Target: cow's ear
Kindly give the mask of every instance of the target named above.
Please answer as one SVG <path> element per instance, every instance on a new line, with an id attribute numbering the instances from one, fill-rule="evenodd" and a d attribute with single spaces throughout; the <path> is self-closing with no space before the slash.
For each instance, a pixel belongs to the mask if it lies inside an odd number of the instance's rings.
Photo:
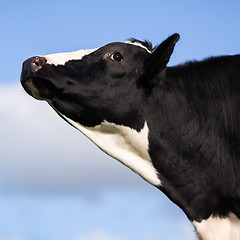
<path id="1" fill-rule="evenodd" d="M 155 49 L 151 55 L 146 61 L 144 65 L 144 72 L 145 84 L 150 85 L 148 86 L 153 87 L 158 84 L 159 81 L 165 77 L 166 70 L 166 66 L 169 61 L 171 55 L 173 51 L 174 47 L 176 43 L 179 39 L 180 38 L 179 34 L 175 33 L 169 37 L 164 41 Z"/>

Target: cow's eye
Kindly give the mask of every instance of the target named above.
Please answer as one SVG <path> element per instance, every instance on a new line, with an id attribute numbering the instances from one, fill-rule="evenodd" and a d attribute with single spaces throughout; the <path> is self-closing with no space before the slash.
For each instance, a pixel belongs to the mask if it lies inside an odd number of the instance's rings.
<path id="1" fill-rule="evenodd" d="M 114 61 L 118 61 L 118 62 L 122 61 L 123 57 L 119 52 L 114 52 L 116 53 L 112 53 L 110 56 L 110 59 Z"/>

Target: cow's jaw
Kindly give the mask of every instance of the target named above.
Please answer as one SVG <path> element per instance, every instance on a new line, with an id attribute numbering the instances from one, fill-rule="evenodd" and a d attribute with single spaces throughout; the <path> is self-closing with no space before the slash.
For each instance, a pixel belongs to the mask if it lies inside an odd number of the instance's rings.
<path id="1" fill-rule="evenodd" d="M 158 176 L 158 172 L 154 167 L 151 161 L 148 151 L 148 144 L 149 146 L 148 138 L 149 128 L 148 130 L 147 122 L 145 122 L 144 126 L 139 132 L 129 127 L 123 125 L 119 125 L 105 121 L 98 125 L 94 127 L 86 127 L 77 122 L 70 119 L 64 115 L 58 112 L 59 115 L 69 123 L 80 131 L 94 143 L 103 151 L 109 155 L 116 159 L 129 168 L 138 174 L 144 179 L 151 184 L 155 186 L 160 186 L 161 182 Z"/>

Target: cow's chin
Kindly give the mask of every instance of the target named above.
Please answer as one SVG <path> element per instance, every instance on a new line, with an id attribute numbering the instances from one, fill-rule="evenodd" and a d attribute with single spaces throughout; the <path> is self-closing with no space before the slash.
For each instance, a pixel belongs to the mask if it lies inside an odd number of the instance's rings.
<path id="1" fill-rule="evenodd" d="M 34 98 L 38 100 L 43 100 L 47 101 L 51 100 L 54 94 L 54 86 L 48 80 L 40 78 L 29 78 L 29 79 L 23 82 L 22 85 L 26 92 Z"/>

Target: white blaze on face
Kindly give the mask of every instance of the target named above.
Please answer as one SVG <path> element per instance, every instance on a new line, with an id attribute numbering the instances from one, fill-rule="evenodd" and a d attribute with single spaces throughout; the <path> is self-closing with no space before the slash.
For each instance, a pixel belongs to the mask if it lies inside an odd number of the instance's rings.
<path id="1" fill-rule="evenodd" d="M 95 48 L 93 49 L 88 49 L 75 51 L 71 52 L 59 53 L 51 54 L 43 56 L 44 57 L 47 59 L 47 63 L 49 64 L 58 65 L 63 65 L 67 62 L 71 60 L 81 60 L 84 56 L 88 55 L 93 52 L 99 49 L 100 48 Z M 126 44 L 129 44 L 134 45 L 140 47 L 144 49 L 148 52 L 151 53 L 145 46 L 138 42 L 135 42 L 127 41 Z"/>
<path id="2" fill-rule="evenodd" d="M 44 56 L 47 60 L 47 63 L 50 64 L 59 65 L 63 65 L 67 62 L 71 60 L 81 60 L 84 56 L 88 55 L 93 52 L 97 50 L 99 48 L 94 48 L 96 49 L 92 49 L 80 50 L 72 52 L 60 53 L 52 54 Z"/>
<path id="3" fill-rule="evenodd" d="M 202 240 L 236 240 L 240 239 L 240 220 L 237 216 L 232 213 L 231 212 L 227 218 L 223 218 L 215 217 L 211 215 L 207 220 L 203 220 L 200 222 L 193 221 L 193 223 L 198 233 Z"/>
<path id="4" fill-rule="evenodd" d="M 148 134 L 149 130 L 146 121 L 143 128 L 140 132 L 139 132 L 129 127 L 112 123 L 105 121 L 98 125 L 94 127 L 86 127 L 72 120 L 61 114 L 60 114 L 64 119 L 79 130 L 86 136 L 102 150 L 109 155 L 115 158 L 138 174 L 144 179 L 151 184 L 157 186 L 161 185 L 157 172 L 152 163 L 150 157 L 148 153 Z"/>

